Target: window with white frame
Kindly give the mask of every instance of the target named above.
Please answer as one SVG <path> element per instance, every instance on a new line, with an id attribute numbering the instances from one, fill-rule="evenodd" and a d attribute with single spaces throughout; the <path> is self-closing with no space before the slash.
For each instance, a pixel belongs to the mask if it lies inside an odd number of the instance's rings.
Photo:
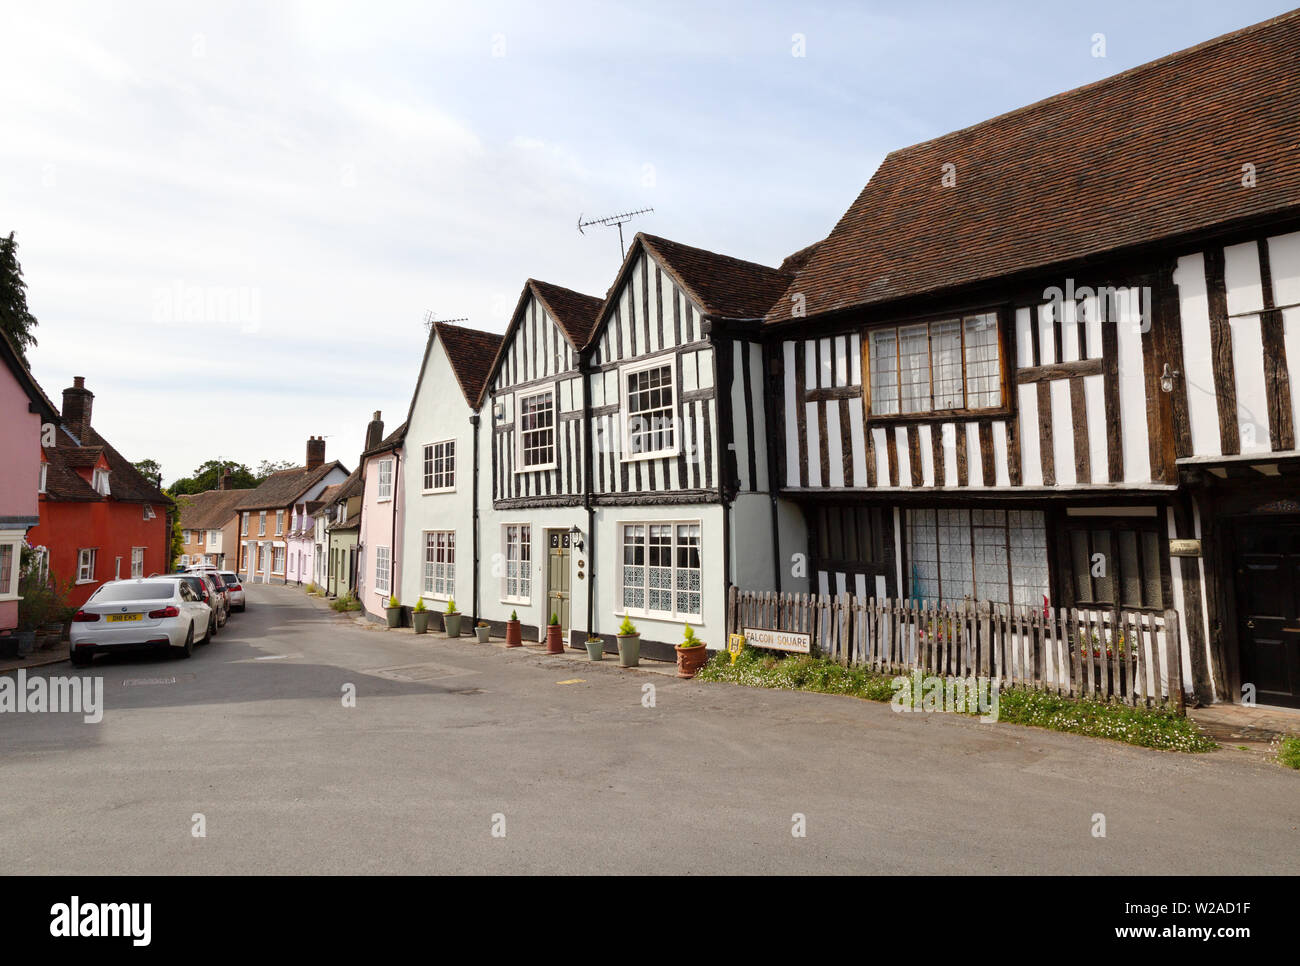
<path id="1" fill-rule="evenodd" d="M 503 527 L 503 534 L 505 558 L 505 572 L 503 576 L 503 596 L 505 600 L 526 603 L 530 601 L 531 593 L 531 527 L 526 524 L 508 524 Z"/>
<path id="2" fill-rule="evenodd" d="M 266 533 L 266 511 L 259 511 L 259 528 L 258 535 L 263 537 Z"/>
<path id="3" fill-rule="evenodd" d="M 450 598 L 454 595 L 455 573 L 455 533 L 451 531 L 425 531 L 425 548 L 423 594 L 441 598 Z"/>
<path id="4" fill-rule="evenodd" d="M 556 466 L 555 437 L 555 409 L 553 392 L 549 390 L 519 398 L 519 466 L 521 471 L 550 468 Z"/>
<path id="5" fill-rule="evenodd" d="M 220 542 L 220 537 L 221 531 L 217 530 L 213 530 L 209 532 L 208 541 L 209 546 L 214 547 L 218 546 Z"/>
<path id="6" fill-rule="evenodd" d="M 673 619 L 700 619 L 702 609 L 701 526 L 699 522 L 678 522 L 665 521 L 628 523 L 622 525 L 622 557 L 621 578 L 623 611 L 635 615 Z"/>
<path id="7" fill-rule="evenodd" d="M 389 546 L 376 546 L 375 554 L 374 588 L 377 593 L 387 595 L 390 591 L 391 554 Z"/>
<path id="8" fill-rule="evenodd" d="M 1041 511 L 988 509 L 938 508 L 907 510 L 906 539 L 909 574 L 909 597 L 952 604 L 968 599 L 1042 607 L 1049 594 L 1049 579 L 1045 516 Z"/>
<path id="9" fill-rule="evenodd" d="M 146 503 L 143 508 L 142 518 L 146 521 L 155 519 L 156 515 L 152 506 Z"/>
<path id="10" fill-rule="evenodd" d="M 19 579 L 20 544 L 16 541 L 11 539 L 0 542 L 0 599 L 8 600 L 16 598 Z"/>
<path id="11" fill-rule="evenodd" d="M 203 546 L 205 543 L 205 531 L 199 529 L 196 533 L 196 541 L 199 546 Z"/>
<path id="12" fill-rule="evenodd" d="M 272 559 L 272 573 L 284 573 L 285 567 L 285 548 L 278 546 L 273 548 Z"/>
<path id="13" fill-rule="evenodd" d="M 94 469 L 92 476 L 92 486 L 98 493 L 104 496 L 110 496 L 109 471 L 102 469 Z"/>
<path id="14" fill-rule="evenodd" d="M 669 455 L 675 453 L 677 448 L 673 366 L 671 362 L 625 368 L 622 375 L 625 400 L 624 411 L 624 444 L 626 457 Z"/>
<path id="15" fill-rule="evenodd" d="M 48 463 L 42 461 L 39 468 L 38 487 L 38 493 L 43 494 L 47 493 Z"/>
<path id="16" fill-rule="evenodd" d="M 378 500 L 382 501 L 391 499 L 392 491 L 393 460 L 389 459 L 381 460 L 378 466 Z"/>
<path id="17" fill-rule="evenodd" d="M 275 535 L 282 535 L 284 531 L 284 521 L 285 511 L 281 510 L 277 510 L 275 516 Z"/>
<path id="18" fill-rule="evenodd" d="M 241 536 L 248 536 L 249 518 L 250 514 L 247 512 L 242 513 L 241 526 Z"/>
<path id="19" fill-rule="evenodd" d="M 95 578 L 95 572 L 97 552 L 96 548 L 83 548 L 78 551 L 78 570 L 77 583 L 93 582 Z"/>
<path id="20" fill-rule="evenodd" d="M 191 531 L 187 529 L 183 530 L 183 536 L 182 541 L 185 545 L 191 543 Z"/>
<path id="21" fill-rule="evenodd" d="M 868 341 L 869 349 L 870 412 L 874 415 L 894 415 L 923 412 L 992 409 L 1003 405 L 1001 363 L 996 313 L 985 313 L 962 318 L 871 330 Z"/>
<path id="22" fill-rule="evenodd" d="M 447 440 L 425 445 L 423 449 L 423 488 L 424 492 L 449 491 L 455 489 L 455 440 Z"/>
<path id="23" fill-rule="evenodd" d="M 133 547 L 131 553 L 131 578 L 142 578 L 144 575 L 144 558 L 145 548 L 141 547 Z"/>

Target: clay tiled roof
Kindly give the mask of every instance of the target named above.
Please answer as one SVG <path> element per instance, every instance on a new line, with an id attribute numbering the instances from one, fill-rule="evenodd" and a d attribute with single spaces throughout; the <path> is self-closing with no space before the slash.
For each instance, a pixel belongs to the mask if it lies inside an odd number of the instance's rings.
<path id="1" fill-rule="evenodd" d="M 55 446 L 42 449 L 47 463 L 46 495 L 48 499 L 63 501 L 97 501 L 105 499 L 76 471 L 93 469 L 103 461 L 109 469 L 109 498 L 116 501 L 168 505 L 171 501 L 158 487 L 141 475 L 137 469 L 91 428 L 80 442 L 61 424 L 55 435 Z"/>
<path id="2" fill-rule="evenodd" d="M 708 315 L 737 320 L 761 319 L 788 287 L 792 277 L 777 269 L 639 232 L 637 237 Z"/>
<path id="3" fill-rule="evenodd" d="M 575 351 L 585 347 L 594 328 L 603 303 L 602 299 L 549 283 L 529 278 L 527 286 L 540 301 L 563 332 Z"/>
<path id="4" fill-rule="evenodd" d="M 238 510 L 254 510 L 287 508 L 296 502 L 305 492 L 324 478 L 335 468 L 344 469 L 338 461 L 332 461 L 310 470 L 305 467 L 296 467 L 271 474 L 256 489 L 241 491 L 242 498 L 234 507 Z"/>
<path id="5" fill-rule="evenodd" d="M 462 391 L 471 408 L 477 409 L 492 365 L 505 337 L 501 335 L 435 321 L 434 326 L 436 336 L 440 339 Z"/>
<path id="6" fill-rule="evenodd" d="M 364 492 L 364 477 L 363 470 L 364 462 L 355 469 L 343 483 L 339 484 L 339 488 L 334 498 L 335 502 L 344 501 L 355 496 L 362 496 Z"/>
<path id="7" fill-rule="evenodd" d="M 134 502 L 152 504 L 169 504 L 173 502 L 159 488 L 146 478 L 123 456 L 91 427 L 81 441 L 84 445 L 101 448 L 110 470 L 110 488 L 112 498 L 124 502 Z"/>
<path id="8" fill-rule="evenodd" d="M 1055 266 L 1245 221 L 1300 214 L 1300 11 L 1296 11 L 887 156 L 849 210 L 795 278 L 788 291 L 805 295 L 808 316 L 865 306 Z M 791 318 L 791 299 L 780 299 L 767 315 L 771 323 Z M 1243 164 L 1254 165 L 1256 186 L 1243 186 Z M 945 169 L 956 175 L 955 187 L 941 185 Z"/>
<path id="9" fill-rule="evenodd" d="M 361 461 L 365 460 L 372 456 L 393 451 L 399 448 L 404 441 L 406 430 L 408 424 L 404 422 L 377 445 L 361 453 Z"/>
<path id="10" fill-rule="evenodd" d="M 175 501 L 180 509 L 180 520 L 183 528 L 194 530 L 221 529 L 236 515 L 235 506 L 249 492 L 245 490 L 210 490 L 196 494 L 178 496 Z"/>

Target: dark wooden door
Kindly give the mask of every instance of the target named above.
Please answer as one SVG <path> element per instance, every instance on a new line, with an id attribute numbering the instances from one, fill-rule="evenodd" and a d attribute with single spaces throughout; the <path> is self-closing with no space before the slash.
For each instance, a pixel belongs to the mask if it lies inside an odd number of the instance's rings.
<path id="1" fill-rule="evenodd" d="M 1257 703 L 1300 707 L 1300 524 L 1252 523 L 1238 525 L 1236 532 L 1236 585 L 1243 685 L 1254 684 Z"/>

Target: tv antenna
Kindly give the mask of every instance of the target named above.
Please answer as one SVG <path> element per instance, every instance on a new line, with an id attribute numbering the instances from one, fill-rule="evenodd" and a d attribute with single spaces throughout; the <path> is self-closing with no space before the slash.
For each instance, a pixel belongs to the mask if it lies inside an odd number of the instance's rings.
<path id="1" fill-rule="evenodd" d="M 432 331 L 434 321 L 440 321 L 450 324 L 455 324 L 466 323 L 469 321 L 468 317 L 464 317 L 455 319 L 446 319 L 442 320 L 438 319 L 433 311 L 427 310 L 424 315 L 423 324 L 427 334 Z"/>
<path id="2" fill-rule="evenodd" d="M 584 228 L 597 225 L 604 226 L 617 226 L 619 234 L 620 246 L 622 257 L 626 255 L 622 229 L 623 224 L 629 221 L 636 216 L 653 212 L 654 208 L 646 208 L 594 219 L 584 220 L 581 213 L 578 220 L 577 227 L 581 234 L 585 234 Z"/>

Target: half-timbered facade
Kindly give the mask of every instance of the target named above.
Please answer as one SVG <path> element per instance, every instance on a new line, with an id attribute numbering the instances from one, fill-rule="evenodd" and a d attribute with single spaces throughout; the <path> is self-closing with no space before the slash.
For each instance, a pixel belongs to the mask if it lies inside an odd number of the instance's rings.
<path id="1" fill-rule="evenodd" d="M 1300 44 L 1300 17 L 1293 13 L 887 157 L 838 227 L 809 256 L 769 315 L 781 491 L 806 511 L 811 589 L 950 601 L 972 598 L 1034 607 L 1089 606 L 1180 612 L 1184 676 L 1201 700 L 1236 700 L 1245 688 L 1259 701 L 1300 705 L 1300 466 L 1290 374 L 1300 363 Z M 1250 98 L 1223 99 L 1223 90 L 1252 90 Z"/>
<path id="2" fill-rule="evenodd" d="M 790 281 L 779 270 L 638 233 L 601 311 L 586 356 L 592 462 L 588 469 L 592 508 L 589 545 L 595 588 L 589 626 L 613 643 L 613 631 L 626 615 L 640 628 L 645 653 L 668 657 L 689 622 L 712 647 L 725 647 L 726 587 L 733 582 L 758 590 L 775 586 L 772 529 L 776 513 L 771 495 L 762 317 Z"/>
<path id="3" fill-rule="evenodd" d="M 558 617 L 568 639 L 586 631 L 588 580 L 586 560 L 576 544 L 587 523 L 584 486 L 585 400 L 580 357 L 601 306 L 600 299 L 531 278 L 525 285 L 487 379 L 485 420 L 490 430 L 490 469 L 479 476 L 484 490 L 480 505 L 491 509 L 482 528 L 480 550 L 485 561 L 492 561 L 482 593 L 482 615 L 500 632 L 511 613 L 517 613 L 527 639 L 541 640 L 551 615 Z"/>

